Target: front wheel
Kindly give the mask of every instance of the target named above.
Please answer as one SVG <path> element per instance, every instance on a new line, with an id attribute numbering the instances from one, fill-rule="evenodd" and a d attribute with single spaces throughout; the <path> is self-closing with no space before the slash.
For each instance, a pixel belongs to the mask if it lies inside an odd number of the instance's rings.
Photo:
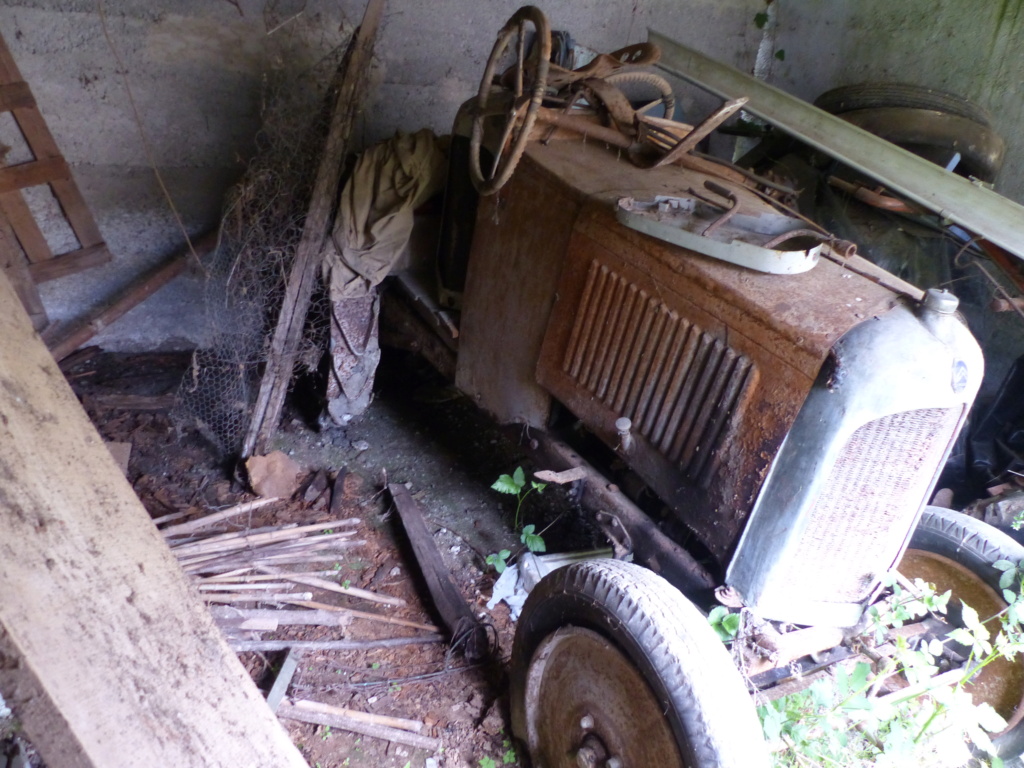
<path id="1" fill-rule="evenodd" d="M 897 570 L 908 579 L 919 578 L 935 585 L 938 592 L 952 591 L 949 614 L 950 623 L 959 624 L 960 603 L 966 603 L 983 618 L 996 615 L 1006 607 L 999 584 L 1002 573 L 991 565 L 1000 559 L 1018 563 L 1024 561 L 1024 547 L 1006 534 L 983 522 L 958 512 L 937 507 L 926 507 Z M 1013 660 L 999 659 L 983 669 L 968 687 L 976 704 L 985 701 L 1009 722 L 1008 728 L 991 739 L 1001 758 L 1007 759 L 1024 754 L 1024 656 L 1017 655 Z"/>
<path id="2" fill-rule="evenodd" d="M 728 654 L 702 614 L 681 593 L 656 574 L 638 566 L 617 561 L 592 561 L 573 564 L 550 573 L 531 593 L 518 624 L 512 658 L 512 728 L 526 744 L 535 768 L 568 768 L 578 766 L 657 766 L 661 768 L 763 768 L 770 763 L 753 703 Z"/>

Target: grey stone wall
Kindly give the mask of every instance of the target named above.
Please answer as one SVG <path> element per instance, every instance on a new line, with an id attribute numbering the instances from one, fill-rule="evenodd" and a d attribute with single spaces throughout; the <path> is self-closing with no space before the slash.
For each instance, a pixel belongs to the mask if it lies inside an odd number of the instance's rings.
<path id="1" fill-rule="evenodd" d="M 243 171 L 259 126 L 263 82 L 276 72 L 302 75 L 344 44 L 362 16 L 362 0 L 288 0 L 107 0 L 102 5 L 108 31 L 104 34 L 97 0 L 5 0 L 0 8 L 0 26 L 116 257 L 109 265 L 42 286 L 50 319 L 66 322 L 120 290 L 133 277 L 177 248 L 184 237 L 152 170 L 156 165 L 188 233 L 196 235 L 217 223 L 226 189 Z M 778 24 L 771 50 L 785 50 L 784 60 L 770 59 L 768 80 L 807 99 L 833 86 L 868 79 L 901 79 L 964 93 L 991 109 L 1010 147 L 999 190 L 1016 199 L 1024 197 L 1024 153 L 1018 137 L 1023 109 L 1013 45 L 1021 26 L 1020 2 L 965 4 L 956 0 L 846 3 L 839 0 L 775 0 Z M 365 108 L 357 127 L 357 143 L 363 146 L 400 130 L 432 129 L 445 133 L 459 104 L 474 94 L 495 34 L 519 3 L 490 0 L 390 0 L 378 39 Z M 753 17 L 766 8 L 763 0 L 555 0 L 542 5 L 555 29 L 568 29 L 580 43 L 601 51 L 644 40 L 649 26 L 750 72 L 763 36 Z M 97 338 L 108 348 L 149 348 L 202 343 L 199 278 L 185 275 L 140 306 Z M 680 98 L 685 117 L 698 117 L 706 102 L 686 92 Z M 134 96 L 134 109 L 126 94 L 125 74 Z M 0 141 L 11 127 L 0 118 Z M 59 240 L 59 226 L 48 233 Z"/>

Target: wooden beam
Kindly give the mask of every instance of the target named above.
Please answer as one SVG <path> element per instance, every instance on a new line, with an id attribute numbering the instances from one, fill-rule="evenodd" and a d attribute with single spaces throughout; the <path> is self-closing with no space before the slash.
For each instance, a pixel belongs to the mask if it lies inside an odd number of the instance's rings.
<path id="1" fill-rule="evenodd" d="M 12 228 L 6 217 L 0 211 L 0 271 L 4 272 L 12 284 L 35 329 L 42 330 L 48 323 L 47 314 L 31 272 L 31 268 L 24 252 L 20 247 Z"/>
<path id="2" fill-rule="evenodd" d="M 60 337 L 51 341 L 49 345 L 53 356 L 59 361 L 118 319 L 180 274 L 192 257 L 192 250 L 184 248 L 155 268 L 137 279 L 124 290 L 109 304 L 78 320 L 68 330 L 63 330 Z M 217 233 L 210 233 L 193 242 L 194 252 L 201 257 L 213 250 L 217 241 Z"/>
<path id="3" fill-rule="evenodd" d="M 307 764 L 274 717 L 250 677 L 223 638 L 86 415 L 47 349 L 34 333 L 7 279 L 0 277 L 0 485 L 0 691 L 49 768 L 150 768 L 154 766 L 265 766 L 307 768 Z"/>
<path id="4" fill-rule="evenodd" d="M 36 160 L 0 168 L 0 193 L 13 191 L 41 185 L 61 179 L 70 178 L 70 170 L 62 157 L 55 157 L 42 160 Z"/>
<path id="5" fill-rule="evenodd" d="M 324 246 L 330 231 L 335 209 L 344 158 L 349 150 L 349 137 L 359 109 L 376 35 L 386 0 L 369 0 L 360 26 L 353 38 L 339 72 L 341 76 L 327 140 L 321 159 L 300 241 L 297 247 L 277 325 L 271 342 L 270 353 L 242 450 L 242 457 L 246 458 L 263 449 L 275 433 L 293 372 L 312 290 L 321 265 Z"/>
<path id="6" fill-rule="evenodd" d="M 52 258 L 53 254 L 28 205 L 18 191 L 0 193 L 0 211 L 9 221 L 20 245 L 31 264 Z"/>
<path id="7" fill-rule="evenodd" d="M 488 637 L 485 627 L 478 622 L 467 602 L 452 579 L 449 571 L 443 562 L 432 537 L 427 529 L 419 506 L 402 484 L 390 484 L 388 488 L 396 507 L 435 606 L 449 632 L 452 644 L 460 648 L 469 661 L 479 661 L 486 657 L 488 652 Z"/>
<path id="8" fill-rule="evenodd" d="M 289 702 L 282 702 L 279 706 L 278 715 L 283 718 L 336 728 L 376 738 L 403 744 L 435 753 L 441 746 L 441 740 L 399 729 L 376 724 L 332 713 L 312 711 L 295 705 Z"/>
<path id="9" fill-rule="evenodd" d="M 86 248 L 83 248 L 53 257 L 44 261 L 34 263 L 29 266 L 29 273 L 37 284 L 67 276 L 97 266 L 107 263 L 111 260 L 111 254 L 104 243 Z"/>
<path id="10" fill-rule="evenodd" d="M 34 98 L 28 85 L 23 81 L 0 84 L 0 111 L 9 111 L 16 108 L 26 108 L 35 106 Z"/>

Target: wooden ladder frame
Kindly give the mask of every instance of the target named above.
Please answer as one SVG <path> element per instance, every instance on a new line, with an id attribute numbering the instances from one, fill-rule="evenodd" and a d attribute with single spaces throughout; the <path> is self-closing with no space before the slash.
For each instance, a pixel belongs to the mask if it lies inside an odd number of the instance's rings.
<path id="1" fill-rule="evenodd" d="M 12 281 L 37 330 L 46 325 L 47 318 L 36 287 L 39 283 L 72 274 L 110 261 L 111 255 L 88 207 L 45 121 L 4 40 L 0 35 L 0 112 L 10 112 L 34 159 L 16 165 L 0 167 L 0 213 L 5 221 L 0 221 L 0 266 Z M 23 195 L 22 189 L 44 185 L 48 185 L 78 243 L 78 248 L 64 253 L 54 254 Z"/>

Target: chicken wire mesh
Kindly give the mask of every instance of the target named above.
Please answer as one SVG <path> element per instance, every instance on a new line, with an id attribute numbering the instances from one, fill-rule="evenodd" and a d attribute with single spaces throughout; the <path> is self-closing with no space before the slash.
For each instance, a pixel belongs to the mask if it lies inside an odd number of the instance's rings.
<path id="1" fill-rule="evenodd" d="M 217 247 L 204 262 L 203 306 L 208 344 L 197 350 L 179 388 L 172 417 L 178 428 L 195 427 L 226 457 L 239 454 L 247 431 L 290 269 L 299 240 L 330 119 L 330 87 L 339 56 L 329 56 L 298 79 L 281 77 L 265 84 L 262 128 L 256 138 L 256 151 L 241 182 L 231 191 L 221 223 Z M 327 340 L 326 301 L 324 291 L 315 289 L 296 366 L 315 371 Z"/>

